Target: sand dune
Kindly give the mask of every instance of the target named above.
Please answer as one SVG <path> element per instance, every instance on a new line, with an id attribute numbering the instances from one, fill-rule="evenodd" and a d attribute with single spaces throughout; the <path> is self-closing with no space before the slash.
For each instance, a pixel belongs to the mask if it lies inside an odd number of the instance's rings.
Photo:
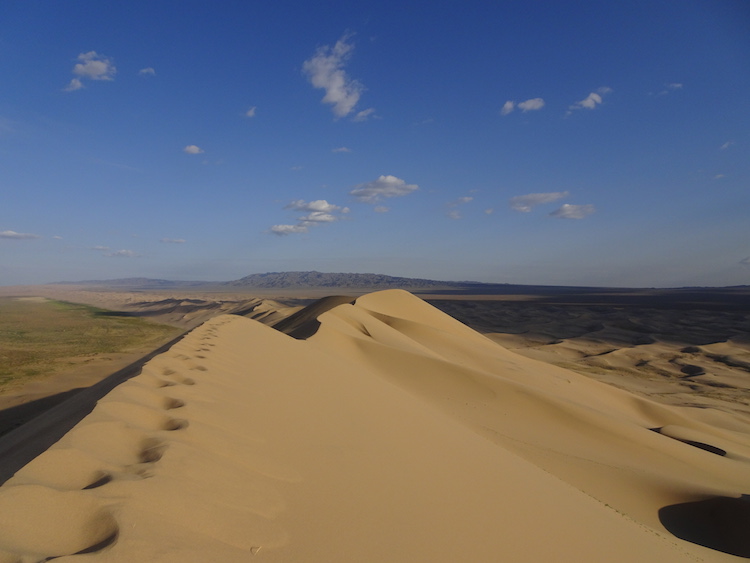
<path id="1" fill-rule="evenodd" d="M 29 562 L 57 556 L 60 561 L 130 562 L 135 561 L 390 561 L 555 562 L 606 561 L 731 561 L 750 556 L 748 537 L 750 477 L 750 420 L 735 412 L 665 405 L 508 350 L 406 292 L 390 290 L 325 305 L 289 320 L 289 332 L 302 328 L 307 340 L 299 340 L 252 319 L 227 314 L 211 318 L 104 397 L 89 416 L 0 487 L 0 562 Z"/>

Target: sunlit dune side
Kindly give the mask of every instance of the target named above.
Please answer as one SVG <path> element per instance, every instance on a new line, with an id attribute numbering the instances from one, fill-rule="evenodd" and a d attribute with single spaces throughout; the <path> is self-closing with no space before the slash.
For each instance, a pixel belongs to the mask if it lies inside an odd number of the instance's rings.
<path id="1" fill-rule="evenodd" d="M 750 493 L 750 423 L 730 413 L 666 406 L 592 380 L 580 374 L 513 353 L 406 292 L 393 290 L 317 304 L 317 309 L 282 315 L 292 336 L 252 319 L 227 314 L 210 319 L 99 401 L 96 409 L 53 446 L 0 487 L 0 562 L 27 562 L 58 556 L 61 562 L 356 561 L 534 562 L 735 560 L 747 556 L 748 540 L 741 532 L 748 515 L 744 494 Z M 707 514 L 718 515 L 729 531 L 706 529 Z"/>

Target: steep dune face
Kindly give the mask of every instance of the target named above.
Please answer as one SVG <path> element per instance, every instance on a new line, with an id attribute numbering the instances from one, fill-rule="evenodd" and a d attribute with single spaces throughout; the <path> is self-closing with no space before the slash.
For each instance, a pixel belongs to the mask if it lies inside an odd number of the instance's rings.
<path id="1" fill-rule="evenodd" d="M 405 292 L 379 292 L 358 298 L 353 306 L 341 306 L 320 317 L 321 328 L 310 340 L 337 354 L 345 354 L 349 360 L 365 363 L 382 377 L 414 395 L 489 440 L 517 454 L 630 517 L 656 529 L 665 529 L 659 515 L 661 507 L 716 497 L 739 497 L 750 490 L 750 421 L 724 412 L 662 405 L 590 379 L 582 375 L 510 352 Z"/>
<path id="2" fill-rule="evenodd" d="M 130 562 L 135 561 L 422 561 L 529 562 L 734 560 L 748 544 L 734 534 L 730 541 L 714 529 L 697 543 L 694 530 L 712 509 L 735 524 L 747 516 L 740 493 L 750 491 L 750 446 L 745 421 L 736 421 L 735 431 L 700 420 L 687 410 L 662 406 L 592 381 L 571 372 L 516 355 L 404 291 L 384 291 L 335 306 L 317 317 L 317 332 L 300 341 L 249 318 L 226 315 L 209 320 L 145 366 L 142 374 L 120 385 L 59 442 L 0 487 L 0 543 L 0 562 L 34 561 L 56 556 L 62 561 Z M 693 502 L 723 496 L 706 510 Z M 680 528 L 673 536 L 664 526 Z"/>

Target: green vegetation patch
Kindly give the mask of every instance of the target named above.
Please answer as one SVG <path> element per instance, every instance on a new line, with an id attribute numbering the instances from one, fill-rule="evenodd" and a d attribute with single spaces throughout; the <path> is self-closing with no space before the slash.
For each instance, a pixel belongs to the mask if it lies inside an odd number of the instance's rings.
<path id="1" fill-rule="evenodd" d="M 32 377 L 49 376 L 79 363 L 99 357 L 104 354 L 121 353 L 157 347 L 178 334 L 180 330 L 170 326 L 152 323 L 126 314 L 79 304 L 36 298 L 0 298 L 0 387 L 19 382 Z"/>

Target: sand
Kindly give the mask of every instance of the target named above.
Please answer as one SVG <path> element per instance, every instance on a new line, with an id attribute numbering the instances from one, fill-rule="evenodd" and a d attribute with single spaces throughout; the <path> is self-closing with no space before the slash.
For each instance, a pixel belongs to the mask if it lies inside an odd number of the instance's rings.
<path id="1" fill-rule="evenodd" d="M 296 339 L 252 318 L 223 314 L 210 318 L 100 399 L 91 413 L 0 487 L 0 562 L 30 562 L 55 557 L 64 562 L 361 561 L 579 562 L 584 561 L 734 561 L 749 556 L 750 417 L 719 402 L 698 408 L 666 403 L 512 351 L 404 291 L 392 290 L 328 303 L 306 318 L 278 315 L 305 340 Z M 262 313 L 273 324 L 272 307 Z"/>

